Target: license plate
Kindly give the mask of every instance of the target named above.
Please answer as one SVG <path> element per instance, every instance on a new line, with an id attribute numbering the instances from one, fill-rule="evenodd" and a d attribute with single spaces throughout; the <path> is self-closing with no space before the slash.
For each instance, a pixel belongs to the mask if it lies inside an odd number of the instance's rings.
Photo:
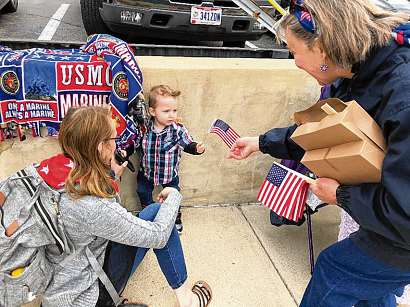
<path id="1" fill-rule="evenodd" d="M 122 24 L 123 23 L 134 24 L 141 24 L 142 19 L 143 15 L 142 13 L 133 11 L 124 10 L 123 12 L 122 10 L 120 16 Z"/>
<path id="2" fill-rule="evenodd" d="M 222 13 L 222 9 L 220 8 L 207 7 L 193 6 L 191 9 L 191 24 L 215 25 L 221 25 Z"/>

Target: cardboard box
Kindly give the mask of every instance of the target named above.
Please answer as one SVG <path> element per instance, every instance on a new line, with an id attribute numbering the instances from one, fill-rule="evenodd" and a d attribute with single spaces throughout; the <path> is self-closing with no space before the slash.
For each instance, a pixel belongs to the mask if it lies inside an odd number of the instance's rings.
<path id="1" fill-rule="evenodd" d="M 377 124 L 371 117 L 357 102 L 353 101 L 347 103 L 335 98 L 320 101 L 311 107 L 303 111 L 294 114 L 295 121 L 299 126 L 293 134 L 291 138 L 305 150 L 309 150 L 321 148 L 326 148 L 338 145 L 361 140 L 366 136 L 384 151 L 385 149 L 385 142 L 380 128 Z M 328 114 L 334 112 L 334 114 Z"/>
<path id="2" fill-rule="evenodd" d="M 381 129 L 356 101 L 345 103 L 338 99 L 333 98 L 321 101 L 304 111 L 295 113 L 295 121 L 300 125 L 295 131 L 291 137 L 296 143 L 306 150 L 305 154 L 301 162 L 320 177 L 332 178 L 343 184 L 357 184 L 367 182 L 379 182 L 381 177 L 381 169 L 386 146 Z"/>

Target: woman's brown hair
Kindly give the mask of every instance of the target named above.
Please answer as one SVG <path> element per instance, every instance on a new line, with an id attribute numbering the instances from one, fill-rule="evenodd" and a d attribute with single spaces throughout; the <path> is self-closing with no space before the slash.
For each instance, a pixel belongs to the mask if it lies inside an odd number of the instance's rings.
<path id="1" fill-rule="evenodd" d="M 297 19 L 293 14 L 289 14 L 283 18 L 279 30 L 279 37 L 283 39 L 285 30 L 289 30 L 298 38 L 304 41 L 306 45 L 310 48 L 317 42 L 319 46 L 333 63 L 342 68 L 346 69 L 350 69 L 354 64 L 364 60 L 372 48 L 386 45 L 392 38 L 392 30 L 401 23 L 406 23 L 409 17 L 405 13 L 392 12 L 381 9 L 366 0 L 303 0 L 303 6 L 311 13 L 317 29 L 314 34 L 304 30 Z"/>
<path id="2" fill-rule="evenodd" d="M 78 108 L 71 108 L 67 113 L 61 124 L 58 140 L 64 155 L 73 160 L 74 166 L 66 180 L 65 189 L 72 198 L 79 198 L 86 195 L 92 195 L 102 197 L 113 197 L 115 192 L 112 186 L 112 181 L 109 175 L 110 167 L 104 162 L 98 149 L 99 144 L 105 141 L 111 137 L 113 127 L 113 123 L 110 119 L 110 109 L 99 107 L 80 107 Z"/>

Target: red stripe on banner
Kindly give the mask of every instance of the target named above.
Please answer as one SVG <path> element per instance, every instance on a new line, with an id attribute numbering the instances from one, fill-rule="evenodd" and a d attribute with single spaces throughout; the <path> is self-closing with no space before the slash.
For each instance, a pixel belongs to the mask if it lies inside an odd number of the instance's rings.
<path id="1" fill-rule="evenodd" d="M 108 62 L 103 61 L 89 63 L 87 62 L 56 62 L 57 91 L 70 90 L 80 90 L 84 91 L 88 90 L 103 91 L 110 91 L 112 86 L 112 74 Z"/>
<path id="2" fill-rule="evenodd" d="M 1 117 L 3 118 L 3 123 L 11 122 L 22 123 L 28 123 L 36 121 L 43 121 L 58 122 L 58 105 L 56 101 L 27 100 L 4 100 L 0 102 Z"/>

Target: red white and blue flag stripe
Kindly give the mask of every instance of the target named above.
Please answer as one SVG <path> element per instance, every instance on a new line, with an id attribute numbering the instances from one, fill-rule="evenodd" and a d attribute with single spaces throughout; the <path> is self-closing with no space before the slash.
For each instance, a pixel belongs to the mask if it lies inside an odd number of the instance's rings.
<path id="1" fill-rule="evenodd" d="M 220 119 L 216 119 L 211 125 L 211 126 L 208 132 L 217 134 L 225 143 L 230 149 L 239 137 L 240 137 L 238 133 L 231 128 L 227 123 Z"/>
<path id="2" fill-rule="evenodd" d="M 290 220 L 297 221 L 302 217 L 309 187 L 309 183 L 299 174 L 275 162 L 274 163 L 260 189 L 257 199 L 277 214 Z"/>

